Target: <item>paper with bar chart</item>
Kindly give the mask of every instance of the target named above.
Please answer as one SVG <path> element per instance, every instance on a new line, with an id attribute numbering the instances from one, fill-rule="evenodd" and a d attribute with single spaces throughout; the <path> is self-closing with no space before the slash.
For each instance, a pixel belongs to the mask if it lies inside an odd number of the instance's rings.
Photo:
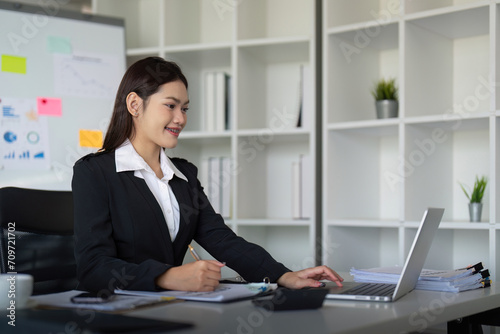
<path id="1" fill-rule="evenodd" d="M 21 169 L 50 169 L 48 129 L 47 117 L 38 115 L 37 108 L 37 99 L 28 99 L 0 97 L 0 139 L 1 143 L 0 150 L 0 162 L 4 169 L 16 170 Z"/>

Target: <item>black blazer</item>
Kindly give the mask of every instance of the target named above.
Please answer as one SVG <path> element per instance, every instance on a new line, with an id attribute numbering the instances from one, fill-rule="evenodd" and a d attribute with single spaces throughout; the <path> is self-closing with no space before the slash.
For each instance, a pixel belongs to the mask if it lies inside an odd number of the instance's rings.
<path id="1" fill-rule="evenodd" d="M 94 291 L 112 291 L 116 288 L 136 290 L 156 290 L 154 279 L 168 269 L 182 264 L 189 243 L 194 239 L 214 257 L 236 271 L 248 281 L 262 281 L 266 276 L 273 282 L 290 269 L 274 260 L 269 253 L 259 246 L 248 242 L 234 234 L 224 222 L 221 216 L 213 210 L 197 178 L 197 167 L 183 159 L 173 158 L 172 161 L 187 178 L 188 182 L 175 176 L 170 183 L 179 204 L 180 214 L 180 225 L 176 239 L 172 243 L 162 211 L 156 199 L 143 179 L 135 177 L 133 171 L 116 173 L 115 156 L 114 151 L 109 153 L 98 153 L 87 155 L 75 163 L 72 184 L 75 218 L 75 255 L 77 263 L 77 275 L 80 282 L 79 289 Z"/>

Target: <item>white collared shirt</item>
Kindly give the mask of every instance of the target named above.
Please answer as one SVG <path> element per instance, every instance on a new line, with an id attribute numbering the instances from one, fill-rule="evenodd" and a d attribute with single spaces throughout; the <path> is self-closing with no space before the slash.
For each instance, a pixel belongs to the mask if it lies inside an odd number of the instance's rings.
<path id="1" fill-rule="evenodd" d="M 127 171 L 134 171 L 134 176 L 140 178 L 144 179 L 151 192 L 152 192 L 160 206 L 164 215 L 170 235 L 172 241 L 174 241 L 179 229 L 180 216 L 179 205 L 169 183 L 174 175 L 188 182 L 187 178 L 180 172 L 167 156 L 162 148 L 160 155 L 160 164 L 163 175 L 162 179 L 158 178 L 152 169 L 136 151 L 128 138 L 115 152 L 116 173 Z"/>

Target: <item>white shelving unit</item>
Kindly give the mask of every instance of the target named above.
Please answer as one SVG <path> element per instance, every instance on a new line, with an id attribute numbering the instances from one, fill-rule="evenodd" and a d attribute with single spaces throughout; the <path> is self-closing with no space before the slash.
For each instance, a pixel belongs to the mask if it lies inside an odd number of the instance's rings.
<path id="1" fill-rule="evenodd" d="M 231 157 L 233 165 L 232 175 L 231 218 L 225 221 L 237 234 L 268 249 L 275 258 L 294 270 L 314 265 L 315 216 L 302 220 L 292 219 L 292 161 L 298 161 L 300 154 L 307 154 L 315 161 L 314 128 L 297 128 L 291 116 L 296 113 L 299 103 L 300 65 L 309 65 L 313 70 L 315 58 L 314 31 L 314 0 L 262 0 L 242 1 L 174 0 L 93 0 L 93 12 L 104 15 L 124 17 L 126 22 L 127 60 L 129 64 L 147 56 L 160 56 L 178 62 L 189 80 L 190 107 L 187 126 L 181 135 L 178 147 L 167 154 L 186 158 L 199 167 L 205 158 L 213 156 Z M 204 132 L 203 78 L 207 71 L 224 71 L 232 76 L 230 129 L 218 132 Z M 310 105 L 310 111 L 314 112 L 316 106 Z M 310 175 L 310 182 L 314 183 L 314 175 Z M 309 84 L 315 85 L 314 75 Z M 286 16 L 281 12 L 287 7 Z"/>
<path id="2" fill-rule="evenodd" d="M 348 272 L 351 267 L 361 268 L 403 264 L 425 207 L 445 207 L 445 215 L 425 265 L 429 268 L 450 269 L 481 261 L 489 268 L 494 280 L 500 273 L 500 223 L 499 186 L 500 164 L 500 113 L 498 109 L 500 93 L 494 82 L 498 81 L 500 1 L 451 0 L 447 1 L 379 0 L 352 1 L 344 0 L 323 0 L 323 181 L 323 261 L 341 272 Z M 383 77 L 396 77 L 400 93 L 399 118 L 376 119 L 375 107 L 370 91 L 375 81 Z M 467 200 L 460 187 L 460 182 L 472 186 L 476 175 L 486 175 L 489 179 L 481 223 L 469 223 Z"/>

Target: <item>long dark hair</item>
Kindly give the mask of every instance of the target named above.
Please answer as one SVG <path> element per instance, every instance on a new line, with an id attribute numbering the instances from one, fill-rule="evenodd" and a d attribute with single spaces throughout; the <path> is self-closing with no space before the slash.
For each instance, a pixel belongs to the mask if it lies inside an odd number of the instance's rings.
<path id="1" fill-rule="evenodd" d="M 177 64 L 159 57 L 149 57 L 136 62 L 129 67 L 123 77 L 118 89 L 114 105 L 113 113 L 111 119 L 104 141 L 101 151 L 112 151 L 119 147 L 123 142 L 133 134 L 133 124 L 132 115 L 128 112 L 127 107 L 126 99 L 129 93 L 134 92 L 144 101 L 144 108 L 150 96 L 158 91 L 159 87 L 164 84 L 178 80 L 182 81 L 187 89 L 188 83 L 186 78 Z"/>

